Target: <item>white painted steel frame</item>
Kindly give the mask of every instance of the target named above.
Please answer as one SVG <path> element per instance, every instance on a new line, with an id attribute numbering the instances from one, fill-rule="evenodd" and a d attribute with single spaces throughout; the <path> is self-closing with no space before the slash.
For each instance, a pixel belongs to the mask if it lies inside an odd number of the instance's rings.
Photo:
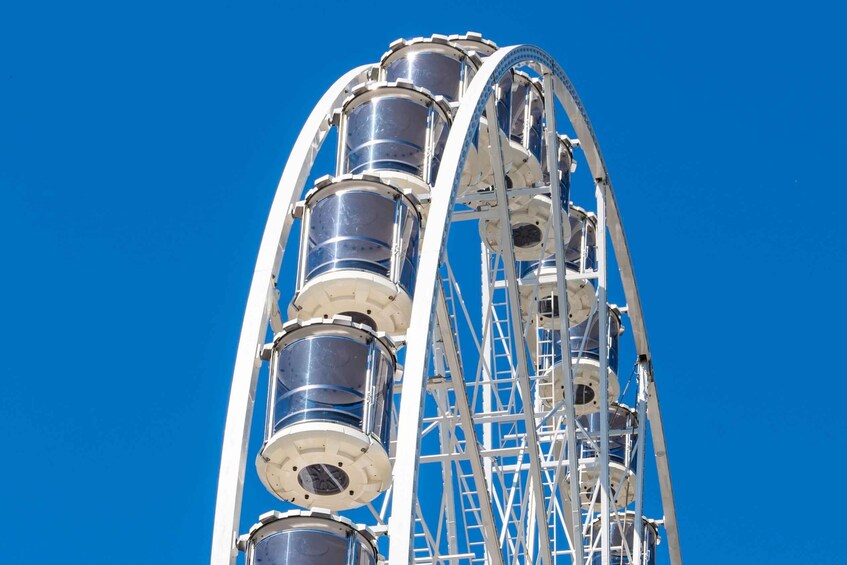
<path id="1" fill-rule="evenodd" d="M 569 344 L 570 340 L 563 337 L 569 335 L 569 308 L 566 278 L 559 276 L 557 280 L 557 294 L 559 317 L 559 330 L 562 344 L 561 361 L 565 378 L 565 418 L 568 452 L 568 467 L 571 472 L 568 497 L 562 499 L 563 504 L 568 504 L 570 517 L 566 522 L 570 533 L 569 537 L 574 555 L 574 563 L 584 563 L 580 515 L 581 507 L 581 499 L 578 482 L 574 470 L 578 469 L 576 442 L 576 423 L 573 378 L 574 371 Z M 556 131 L 555 104 L 552 94 L 554 90 L 554 78 L 549 70 L 543 74 L 543 83 L 545 99 L 545 116 L 547 124 L 547 160 L 550 180 L 551 198 L 554 208 L 558 208 L 558 203 L 564 200 L 558 180 L 558 139 Z M 566 273 L 565 256 L 564 228 L 561 214 L 554 214 L 555 260 L 557 273 Z"/>
<path id="2" fill-rule="evenodd" d="M 483 466 L 472 411 L 466 389 L 465 378 L 458 351 L 452 338 L 444 338 L 445 331 L 451 331 L 448 308 L 443 293 L 439 292 L 436 314 L 437 321 L 444 341 L 444 351 L 450 371 L 455 397 L 455 405 L 462 419 L 465 438 L 465 449 L 468 454 L 477 490 L 480 510 L 483 517 L 482 529 L 487 554 L 492 556 L 490 563 L 494 565 L 502 565 L 503 561 L 499 549 L 492 505 Z"/>
<path id="3" fill-rule="evenodd" d="M 617 258 L 628 306 L 637 352 L 645 367 L 648 410 L 664 509 L 664 522 L 673 565 L 681 564 L 675 512 L 658 400 L 654 384 L 644 321 L 629 253 L 614 195 L 595 136 L 575 89 L 559 66 L 544 52 L 528 45 L 500 49 L 486 61 L 471 84 L 453 123 L 431 203 L 424 236 L 410 326 L 405 372 L 400 407 L 390 526 L 391 541 L 389 558 L 392 564 L 411 562 L 421 418 L 429 336 L 432 329 L 438 268 L 446 241 L 456 191 L 472 137 L 494 84 L 509 68 L 534 62 L 552 75 L 556 93 L 577 133 L 591 172 L 606 199 L 609 231 Z M 315 157 L 330 126 L 328 116 L 339 106 L 351 87 L 365 80 L 371 66 L 363 66 L 344 75 L 320 100 L 300 134 L 279 183 L 261 245 L 252 282 L 236 358 L 222 454 L 211 561 L 212 565 L 234 563 L 248 442 L 260 357 L 269 321 L 274 328 L 280 323 L 275 284 L 292 221 L 292 206 L 301 193 Z"/>
<path id="4" fill-rule="evenodd" d="M 601 565 L 610 565 L 610 504 L 611 500 L 609 468 L 609 422 L 608 413 L 610 402 L 608 391 L 609 329 L 609 312 L 607 296 L 607 279 L 606 194 L 599 184 L 596 188 L 597 218 L 597 261 L 598 265 L 597 312 L 599 319 L 599 355 L 600 433 L 599 452 L 601 460 L 599 490 L 601 509 Z M 577 482 L 573 473 L 573 481 Z"/>
<path id="5" fill-rule="evenodd" d="M 497 195 L 498 204 L 502 258 L 508 288 L 510 315 L 513 326 L 513 334 L 518 340 L 514 349 L 516 357 L 515 365 L 517 372 L 518 386 L 523 402 L 527 444 L 530 464 L 530 480 L 532 495 L 530 503 L 535 513 L 539 540 L 538 544 L 539 556 L 543 565 L 550 565 L 552 561 L 546 510 L 544 505 L 543 484 L 540 465 L 535 412 L 533 408 L 533 395 L 528 373 L 528 367 L 520 299 L 511 230 L 510 209 L 506 188 L 505 171 L 495 103 L 493 95 L 489 94 L 486 105 L 491 162 L 494 175 L 494 188 Z M 502 78 L 501 74 L 494 77 L 495 84 Z M 528 528 L 528 535 L 532 535 L 532 528 Z"/>
<path id="6" fill-rule="evenodd" d="M 606 205 L 608 230 L 614 247 L 624 289 L 638 356 L 649 361 L 650 355 L 643 315 L 631 260 L 614 194 L 597 141 L 586 112 L 573 86 L 559 65 L 548 55 L 536 47 L 525 45 L 503 48 L 488 57 L 473 80 L 454 119 L 432 196 L 426 231 L 423 238 L 415 295 L 408 334 L 420 337 L 409 341 L 404 378 L 404 392 L 415 389 L 419 394 L 402 394 L 398 430 L 398 446 L 394 470 L 394 489 L 389 532 L 391 539 L 389 561 L 393 564 L 412 562 L 413 513 L 416 490 L 418 460 L 420 455 L 418 431 L 420 427 L 424 394 L 428 339 L 432 328 L 434 299 L 438 268 L 446 241 L 453 207 L 466 156 L 481 115 L 495 84 L 510 68 L 534 62 L 554 75 L 556 96 L 563 105 L 578 136 L 598 190 L 602 191 Z M 651 393 L 649 412 L 671 561 L 674 565 L 682 564 L 673 497 L 658 399 Z"/>

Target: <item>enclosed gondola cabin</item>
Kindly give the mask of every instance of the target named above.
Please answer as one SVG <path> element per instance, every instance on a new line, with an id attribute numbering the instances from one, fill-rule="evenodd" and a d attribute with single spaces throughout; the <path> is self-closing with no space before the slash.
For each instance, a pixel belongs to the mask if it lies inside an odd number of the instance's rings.
<path id="1" fill-rule="evenodd" d="M 637 440 L 637 416 L 631 408 L 614 401 L 606 413 L 609 425 L 609 473 L 612 505 L 616 508 L 626 508 L 634 501 L 636 478 L 635 474 L 636 456 L 633 451 Z M 583 506 L 599 509 L 599 501 L 594 498 L 597 485 L 601 475 L 601 455 L 597 449 L 600 439 L 602 410 L 578 417 L 579 426 L 577 430 L 577 453 L 579 469 L 579 488 Z M 564 480 L 570 481 L 571 477 L 569 473 Z"/>
<path id="2" fill-rule="evenodd" d="M 636 565 L 632 560 L 634 553 L 635 511 L 613 513 L 610 517 L 610 565 Z M 642 517 L 641 532 L 640 531 L 642 560 L 638 565 L 655 565 L 656 559 L 656 547 L 660 542 L 658 531 L 658 526 L 656 522 Z M 602 534 L 601 518 L 597 518 L 591 523 L 588 538 L 592 544 L 587 549 L 586 555 L 591 565 L 602 565 L 602 559 L 600 538 Z"/>
<path id="3" fill-rule="evenodd" d="M 245 553 L 245 565 L 376 565 L 378 557 L 375 533 L 363 525 L 354 524 L 349 520 L 318 509 L 310 511 L 270 512 L 261 516 L 259 522 L 250 529 L 249 533 L 238 540 L 239 549 Z"/>
<path id="4" fill-rule="evenodd" d="M 568 296 L 568 316 L 570 325 L 579 324 L 587 318 L 596 299 L 595 289 L 596 257 L 596 217 L 571 203 L 569 212 L 570 235 L 565 250 L 566 281 Z M 541 261 L 520 262 L 517 267 L 521 294 L 522 310 L 526 316 L 531 316 L 536 320 L 539 327 L 545 329 L 556 329 L 560 327 L 559 316 L 558 283 L 560 276 L 556 268 L 555 256 L 550 256 Z"/>
<path id="5" fill-rule="evenodd" d="M 443 154 L 452 118 L 452 110 L 444 98 L 417 87 L 405 79 L 394 82 L 369 82 L 353 88 L 352 93 L 334 118 L 339 127 L 339 142 L 337 175 L 370 173 L 379 176 L 383 181 L 411 191 L 423 199 L 430 195 Z"/>
<path id="6" fill-rule="evenodd" d="M 481 64 L 479 57 L 450 42 L 446 36 L 435 35 L 429 38 L 416 38 L 409 40 L 398 40 L 392 43 L 380 62 L 380 79 L 388 82 L 407 81 L 413 85 L 445 100 L 454 113 L 463 95 Z M 478 158 L 480 144 L 477 136 L 468 152 L 468 156 L 460 184 L 460 192 L 478 185 L 481 173 Z"/>
<path id="7" fill-rule="evenodd" d="M 554 207 L 550 190 L 537 194 L 513 196 L 509 198 L 509 220 L 511 224 L 512 243 L 516 261 L 539 261 L 555 254 L 556 234 L 553 228 L 553 212 L 567 215 L 570 190 L 570 176 L 573 159 L 573 149 L 569 139 L 563 135 L 559 139 L 557 167 L 559 171 L 558 177 L 560 202 Z M 492 218 L 479 222 L 480 235 L 488 248 L 495 252 L 502 252 L 500 224 L 500 218 Z M 563 221 L 564 231 L 563 236 L 566 243 L 570 237 L 570 222 Z M 511 175 L 507 177 L 507 188 L 519 188 L 523 185 L 515 185 L 515 177 Z M 549 186 L 550 176 L 546 170 L 540 174 L 544 181 L 544 186 Z M 529 133 L 525 132 L 522 139 L 529 138 Z M 539 178 L 532 186 L 543 181 Z M 512 127 L 519 127 L 513 121 Z M 539 153 L 543 144 L 539 143 Z"/>
<path id="8" fill-rule="evenodd" d="M 290 321 L 276 337 L 268 353 L 270 360 L 270 382 L 265 439 L 256 461 L 259 477 L 273 495 L 302 507 L 319 507 L 339 510 L 357 507 L 369 502 L 389 486 L 391 479 L 391 467 L 388 456 L 394 375 L 397 368 L 394 345 L 388 337 L 346 317 L 339 316 L 330 320 Z"/>
<path id="9" fill-rule="evenodd" d="M 570 328 L 568 344 L 573 371 L 574 393 L 574 406 L 577 415 L 589 414 L 602 409 L 599 404 L 600 376 L 600 351 L 599 318 L 596 311 L 583 322 Z M 561 335 L 558 330 L 541 330 L 527 332 L 529 351 L 534 348 L 539 378 L 538 392 L 539 398 L 544 406 L 551 407 L 564 399 L 564 389 L 566 381 L 563 364 Z M 608 346 L 607 350 L 608 394 L 611 399 L 617 398 L 620 392 L 620 385 L 617 377 L 619 336 L 622 332 L 621 313 L 617 307 L 610 305 L 607 311 Z"/>
<path id="10" fill-rule="evenodd" d="M 354 321 L 367 324 L 373 329 L 394 334 L 404 332 L 408 327 L 419 255 L 419 242 L 421 235 L 421 207 L 412 193 L 383 182 L 378 177 L 370 175 L 349 175 L 339 178 L 323 177 L 307 195 L 303 203 L 301 241 L 297 286 L 288 316 L 305 321 L 314 318 L 329 318 L 338 314 L 350 316 Z"/>

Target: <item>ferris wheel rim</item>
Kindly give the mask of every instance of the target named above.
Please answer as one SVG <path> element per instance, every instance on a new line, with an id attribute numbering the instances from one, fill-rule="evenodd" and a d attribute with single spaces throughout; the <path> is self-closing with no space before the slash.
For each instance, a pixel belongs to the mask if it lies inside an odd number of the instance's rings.
<path id="1" fill-rule="evenodd" d="M 352 88 L 366 79 L 373 64 L 358 66 L 339 77 L 320 99 L 302 127 L 279 181 L 262 238 L 249 291 L 237 349 L 228 404 L 217 490 L 210 562 L 215 565 L 234 564 L 237 556 L 241 503 L 246 467 L 248 442 L 258 371 L 262 361 L 262 349 L 268 324 L 276 331 L 282 330 L 282 321 L 276 300 L 275 286 L 293 219 L 292 214 L 294 204 L 301 195 L 318 151 L 330 128 L 332 111 L 346 98 Z"/>

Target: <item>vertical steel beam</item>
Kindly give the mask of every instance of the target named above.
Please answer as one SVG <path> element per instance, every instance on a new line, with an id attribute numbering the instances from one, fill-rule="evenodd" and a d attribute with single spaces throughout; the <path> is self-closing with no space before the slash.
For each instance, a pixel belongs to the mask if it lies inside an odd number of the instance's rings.
<path id="1" fill-rule="evenodd" d="M 523 401 L 525 430 L 529 455 L 531 495 L 535 503 L 534 508 L 538 526 L 539 556 L 543 565 L 550 565 L 552 560 L 546 512 L 544 501 L 540 459 L 531 385 L 529 380 L 526 347 L 515 263 L 508 196 L 506 192 L 506 184 L 500 135 L 496 117 L 496 105 L 493 97 L 489 97 L 487 106 L 490 159 L 494 175 L 494 187 L 497 197 L 500 226 L 500 245 L 506 278 L 510 312 L 513 326 L 513 335 L 516 339 L 515 348 L 515 368 L 517 372 L 518 386 Z"/>
<path id="2" fill-rule="evenodd" d="M 607 299 L 607 263 L 606 198 L 605 187 L 601 180 L 596 186 L 597 214 L 598 302 L 597 314 L 599 318 L 599 354 L 600 432 L 599 448 L 601 472 L 600 477 L 601 519 L 601 551 L 602 565 L 610 565 L 610 504 L 611 498 L 609 468 L 609 426 L 608 413 L 610 404 L 608 390 L 609 318 L 609 311 Z"/>
<path id="3" fill-rule="evenodd" d="M 642 561 L 643 542 L 642 535 L 643 530 L 641 525 L 643 513 L 644 472 L 646 436 L 646 420 L 648 387 L 645 361 L 639 360 L 637 366 L 638 385 L 636 410 L 638 419 L 637 426 L 637 445 L 635 451 L 637 457 L 636 468 L 636 484 L 634 518 L 633 560 L 636 565 L 641 565 Z"/>
<path id="4" fill-rule="evenodd" d="M 490 382 L 492 377 L 489 369 L 492 365 L 492 339 L 489 327 L 491 323 L 491 316 L 492 286 L 491 281 L 489 252 L 484 243 L 481 242 L 481 305 L 482 341 L 480 354 L 482 358 L 481 363 L 482 398 L 483 412 L 487 414 L 491 413 L 493 409 L 493 388 Z M 493 425 L 489 420 L 482 425 L 483 437 L 483 448 L 490 452 L 493 447 Z M 491 496 L 494 495 L 494 485 L 492 477 L 492 463 L 489 457 L 484 459 L 484 470 L 488 488 Z"/>
<path id="5" fill-rule="evenodd" d="M 583 548 L 583 539 L 581 523 L 581 499 L 579 489 L 579 475 L 577 453 L 575 404 L 573 380 L 573 367 L 569 342 L 569 308 L 566 278 L 560 275 L 557 279 L 557 293 L 558 297 L 560 342 L 562 346 L 562 372 L 565 379 L 565 415 L 570 495 L 562 500 L 563 505 L 569 505 L 570 515 L 569 522 L 571 530 L 570 534 L 575 563 L 584 563 Z M 561 187 L 558 182 L 558 141 L 555 129 L 555 110 L 553 77 L 549 72 L 543 75 L 545 97 L 545 115 L 547 123 L 547 159 L 551 182 L 551 199 L 555 211 L 562 201 Z M 557 273 L 566 273 L 563 213 L 552 213 L 555 242 L 555 261 Z"/>
<path id="6" fill-rule="evenodd" d="M 437 323 L 441 333 L 445 356 L 450 372 L 455 398 L 455 406 L 460 415 L 465 438 L 465 450 L 470 461 L 482 519 L 482 532 L 489 564 L 502 565 L 503 561 L 499 546 L 497 532 L 489 490 L 489 485 L 484 470 L 473 415 L 473 409 L 469 404 L 463 368 L 450 324 L 450 317 L 443 292 L 439 292 L 436 310 Z M 443 337 L 448 331 L 450 338 Z"/>
<path id="7" fill-rule="evenodd" d="M 450 555 L 458 555 L 458 540 L 456 526 L 456 505 L 453 475 L 453 461 L 449 457 L 442 462 L 442 477 L 444 488 L 443 494 L 444 530 L 447 536 L 448 551 Z M 432 393 L 435 398 L 438 409 L 438 423 L 440 450 L 442 454 L 453 453 L 455 433 L 455 423 L 451 414 L 447 391 L 441 387 L 437 387 Z M 446 374 L 444 363 L 444 339 L 440 327 L 436 326 L 433 338 L 433 357 L 436 373 L 442 376 Z M 437 528 L 436 541 L 436 547 L 439 547 L 438 541 L 442 531 L 440 523 Z M 457 565 L 453 559 L 448 559 L 445 565 Z"/>

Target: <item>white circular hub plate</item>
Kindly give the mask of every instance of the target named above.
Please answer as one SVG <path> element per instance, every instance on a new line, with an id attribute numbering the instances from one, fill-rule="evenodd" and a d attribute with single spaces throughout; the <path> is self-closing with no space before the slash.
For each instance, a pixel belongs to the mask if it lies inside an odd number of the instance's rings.
<path id="1" fill-rule="evenodd" d="M 319 422 L 304 422 L 289 426 L 273 435 L 256 458 L 257 473 L 267 489 L 281 499 L 306 508 L 317 507 L 340 510 L 358 507 L 371 501 L 388 487 L 391 481 L 391 467 L 387 452 L 379 442 L 357 429 L 335 423 Z M 337 478 L 337 485 L 345 487 L 339 492 L 323 495 L 311 491 L 303 483 L 303 470 L 312 465 L 324 465 L 333 470 L 342 470 L 344 478 Z"/>
<path id="2" fill-rule="evenodd" d="M 600 407 L 599 400 L 600 370 L 599 361 L 593 359 L 581 358 L 574 365 L 574 384 L 577 391 L 582 387 L 587 387 L 593 394 L 588 402 L 581 404 L 575 404 L 575 412 L 577 416 L 589 414 L 598 411 Z M 539 397 L 545 407 L 550 408 L 564 399 L 564 376 L 561 363 L 557 363 L 552 372 L 552 380 L 549 372 L 538 381 L 538 391 Z M 616 373 L 609 368 L 608 375 L 608 394 L 611 402 L 619 397 L 620 387 Z"/>

